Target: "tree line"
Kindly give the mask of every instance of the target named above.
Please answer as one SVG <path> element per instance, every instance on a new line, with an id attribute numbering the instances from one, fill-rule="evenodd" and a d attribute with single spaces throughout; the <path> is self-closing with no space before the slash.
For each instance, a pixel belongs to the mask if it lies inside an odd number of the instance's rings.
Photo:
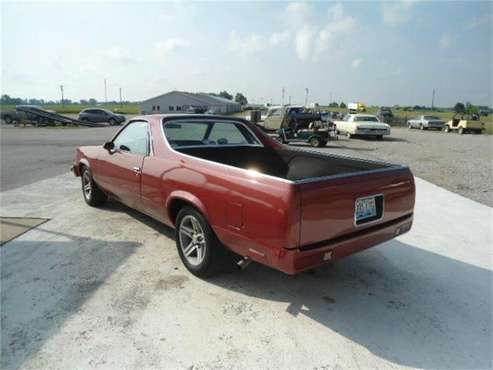
<path id="1" fill-rule="evenodd" d="M 41 99 L 31 98 L 25 98 L 11 97 L 7 94 L 3 94 L 0 98 L 0 104 L 5 105 L 54 105 L 58 104 L 75 105 L 94 105 L 102 103 L 115 104 L 120 104 L 120 102 L 115 100 L 104 102 L 99 101 L 95 98 L 85 99 L 81 99 L 78 101 L 74 101 L 70 99 L 59 100 L 59 101 Z M 130 101 L 122 101 L 121 104 L 126 104 L 131 103 Z"/>

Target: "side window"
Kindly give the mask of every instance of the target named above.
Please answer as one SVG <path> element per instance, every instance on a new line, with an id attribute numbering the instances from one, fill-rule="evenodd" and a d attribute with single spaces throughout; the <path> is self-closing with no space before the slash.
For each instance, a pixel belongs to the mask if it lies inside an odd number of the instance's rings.
<path id="1" fill-rule="evenodd" d="M 182 109 L 182 107 L 180 106 L 176 106 L 176 110 L 179 111 L 183 110 Z"/>
<path id="2" fill-rule="evenodd" d="M 229 144 L 247 144 L 247 141 L 245 137 L 240 131 L 236 125 L 229 123 L 216 122 L 213 127 L 211 131 L 208 139 L 220 145 Z"/>
<path id="3" fill-rule="evenodd" d="M 174 106 L 169 106 L 168 109 L 169 107 L 169 111 L 174 111 Z"/>
<path id="4" fill-rule="evenodd" d="M 143 121 L 137 121 L 130 124 L 118 135 L 114 141 L 114 145 L 115 149 L 117 149 L 139 155 L 148 155 L 148 123 Z"/>

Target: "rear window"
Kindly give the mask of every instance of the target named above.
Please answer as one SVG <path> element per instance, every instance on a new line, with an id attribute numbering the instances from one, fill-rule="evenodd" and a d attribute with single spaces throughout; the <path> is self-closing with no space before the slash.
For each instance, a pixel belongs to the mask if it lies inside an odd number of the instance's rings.
<path id="1" fill-rule="evenodd" d="M 354 121 L 362 122 L 360 121 L 367 122 L 378 122 L 378 119 L 376 117 L 370 116 L 356 116 L 354 119 Z"/>
<path id="2" fill-rule="evenodd" d="M 244 124 L 237 122 L 221 122 L 209 120 L 199 121 L 189 121 L 176 120 L 164 123 L 164 132 L 168 141 L 173 148 L 197 146 L 261 146 L 261 142 Z"/>

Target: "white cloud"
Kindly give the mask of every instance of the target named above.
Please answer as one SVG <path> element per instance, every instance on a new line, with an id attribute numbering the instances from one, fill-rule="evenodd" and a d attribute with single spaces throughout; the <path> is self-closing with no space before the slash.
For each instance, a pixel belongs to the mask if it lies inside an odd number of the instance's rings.
<path id="1" fill-rule="evenodd" d="M 140 59 L 133 56 L 128 49 L 118 46 L 114 46 L 101 52 L 102 55 L 113 62 L 117 62 L 126 65 L 136 63 Z"/>
<path id="2" fill-rule="evenodd" d="M 283 32 L 275 32 L 271 34 L 269 38 L 269 42 L 271 46 L 277 46 L 283 44 L 285 44 L 288 40 L 290 36 L 290 35 L 289 31 L 285 31 Z"/>
<path id="3" fill-rule="evenodd" d="M 316 34 L 313 28 L 305 25 L 302 29 L 297 32 L 295 39 L 295 46 L 296 52 L 300 60 L 307 61 L 311 56 L 313 49 L 314 38 Z"/>
<path id="4" fill-rule="evenodd" d="M 294 16 L 302 19 L 305 20 L 305 18 L 309 16 L 311 12 L 311 9 L 308 3 L 304 2 L 292 2 L 287 5 L 286 10 L 291 16 Z"/>
<path id="5" fill-rule="evenodd" d="M 343 17 L 344 13 L 344 9 L 342 4 L 340 3 L 338 3 L 328 8 L 328 15 L 329 19 L 339 19 Z"/>
<path id="6" fill-rule="evenodd" d="M 410 18 L 412 9 L 416 1 L 407 0 L 395 2 L 385 1 L 381 3 L 381 11 L 382 19 L 383 23 L 390 26 L 395 26 L 407 22 Z"/>
<path id="7" fill-rule="evenodd" d="M 362 61 L 363 60 L 359 58 L 352 60 L 351 66 L 353 69 L 357 69 L 360 65 Z"/>
<path id="8" fill-rule="evenodd" d="M 439 44 L 441 48 L 445 49 L 451 47 L 453 43 L 453 40 L 451 36 L 445 33 L 443 33 L 440 38 L 439 40 Z"/>
<path id="9" fill-rule="evenodd" d="M 490 24 L 491 25 L 493 19 L 491 14 L 490 14 L 487 13 L 480 16 L 474 16 L 471 20 L 469 26 L 471 28 L 480 27 L 484 25 Z"/>
<path id="10" fill-rule="evenodd" d="M 318 37 L 316 43 L 316 57 L 325 51 L 333 48 L 338 41 L 342 38 L 352 34 L 356 31 L 358 27 L 355 18 L 344 15 L 344 8 L 342 4 L 338 3 L 328 9 L 328 14 L 329 20 L 325 27 L 318 33 Z"/>
<path id="11" fill-rule="evenodd" d="M 187 46 L 188 46 L 188 42 L 181 38 L 170 38 L 165 41 L 161 42 L 157 42 L 154 46 L 154 51 L 156 56 L 160 58 L 165 58 L 179 50 Z"/>
<path id="12" fill-rule="evenodd" d="M 266 42 L 264 37 L 253 33 L 245 36 L 241 36 L 237 34 L 237 32 L 233 30 L 230 35 L 230 41 L 232 50 L 237 52 L 243 55 L 253 54 L 258 53 L 264 50 L 266 45 Z"/>

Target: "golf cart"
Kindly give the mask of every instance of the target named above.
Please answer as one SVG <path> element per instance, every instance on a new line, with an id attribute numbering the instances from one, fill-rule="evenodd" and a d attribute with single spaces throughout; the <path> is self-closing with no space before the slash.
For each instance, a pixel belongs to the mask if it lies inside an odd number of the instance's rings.
<path id="1" fill-rule="evenodd" d="M 444 128 L 444 132 L 456 131 L 460 134 L 471 132 L 481 134 L 485 129 L 485 124 L 479 121 L 479 116 L 474 114 L 473 115 L 462 113 L 456 113 L 450 121 L 446 122 Z"/>
<path id="2" fill-rule="evenodd" d="M 259 123 L 262 128 L 279 141 L 286 144 L 303 142 L 315 147 L 325 146 L 328 140 L 338 138 L 335 130 L 335 126 L 331 120 L 324 121 L 320 113 L 308 112 L 301 106 L 286 106 L 284 107 L 272 107 L 270 108 L 264 121 Z"/>

